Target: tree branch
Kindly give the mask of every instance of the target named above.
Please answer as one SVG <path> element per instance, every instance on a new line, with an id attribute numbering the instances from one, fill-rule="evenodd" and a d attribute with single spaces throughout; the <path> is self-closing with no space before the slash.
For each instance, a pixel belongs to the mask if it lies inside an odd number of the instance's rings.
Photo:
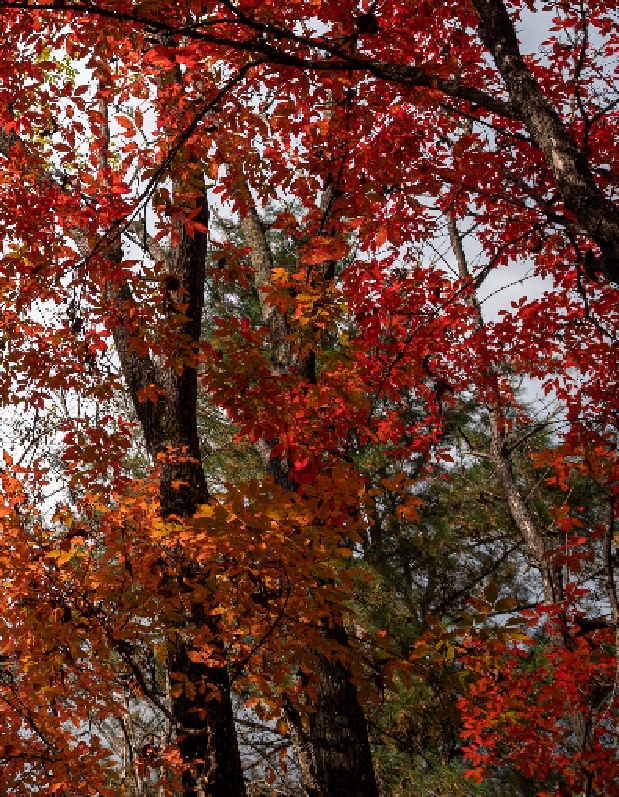
<path id="1" fill-rule="evenodd" d="M 511 105 L 528 130 L 532 140 L 542 151 L 561 193 L 565 206 L 575 217 L 583 229 L 600 248 L 602 256 L 599 266 L 610 281 L 619 284 L 619 209 L 596 184 L 587 159 L 579 149 L 555 109 L 546 98 L 521 55 L 514 26 L 502 0 L 471 0 L 479 16 L 478 28 L 481 39 L 491 53 L 508 91 Z"/>

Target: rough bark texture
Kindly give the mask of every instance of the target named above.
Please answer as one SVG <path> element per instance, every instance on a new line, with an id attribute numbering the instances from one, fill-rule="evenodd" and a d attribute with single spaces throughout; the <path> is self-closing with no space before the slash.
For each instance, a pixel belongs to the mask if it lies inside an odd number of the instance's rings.
<path id="1" fill-rule="evenodd" d="M 320 789 L 315 795 L 334 797 L 370 797 L 378 793 L 365 720 L 357 695 L 357 688 L 350 680 L 350 675 L 341 663 L 322 660 L 320 669 L 318 688 L 319 699 L 315 712 L 310 716 L 309 745 L 314 762 Z M 339 626 L 340 635 L 345 637 L 343 626 Z"/>
<path id="2" fill-rule="evenodd" d="M 510 105 L 525 125 L 534 143 L 542 150 L 560 191 L 566 208 L 573 214 L 583 231 L 599 246 L 602 253 L 601 269 L 609 280 L 619 284 L 619 209 L 596 184 L 585 155 L 581 152 L 556 111 L 543 94 L 521 55 L 514 26 L 502 0 L 471 0 L 479 18 L 478 30 L 483 43 L 491 53 L 509 94 Z"/>
<path id="3" fill-rule="evenodd" d="M 131 333 L 125 324 L 118 324 L 112 331 L 126 383 L 141 424 L 150 456 L 160 463 L 160 503 L 163 516 L 191 517 L 199 506 L 209 498 L 201 459 L 197 427 L 197 368 L 187 363 L 180 369 L 175 368 L 173 362 L 159 366 L 148 357 L 140 356 L 131 348 Z M 191 601 L 186 613 L 185 624 L 172 635 L 172 649 L 168 665 L 171 672 L 184 675 L 195 693 L 188 696 L 186 691 L 172 700 L 172 713 L 178 726 L 190 731 L 181 734 L 180 752 L 187 765 L 183 778 L 183 797 L 242 797 L 245 792 L 230 693 L 230 682 L 222 649 L 220 666 L 209 666 L 191 661 L 188 655 L 191 649 L 191 630 L 208 625 L 216 635 L 217 629 L 204 604 Z M 174 248 L 168 268 L 169 274 L 166 292 L 168 322 L 173 323 L 178 304 L 184 304 L 183 315 L 187 318 L 177 327 L 178 339 L 191 349 L 200 340 L 204 290 L 207 237 L 205 233 L 196 231 L 193 238 L 179 225 L 179 240 Z M 178 588 L 183 589 L 185 581 L 199 580 L 199 574 L 190 562 L 181 566 Z M 208 210 L 203 181 L 200 181 L 201 196 L 198 200 L 200 207 L 196 220 L 206 227 L 208 223 Z M 157 402 L 140 400 L 140 389 L 156 385 L 162 392 Z M 122 318 L 122 307 L 132 301 L 129 289 L 122 285 L 116 296 Z M 182 360 L 191 362 L 191 351 L 184 351 Z"/>
<path id="4" fill-rule="evenodd" d="M 365 718 L 357 697 L 357 688 L 351 681 L 350 674 L 341 663 L 320 656 L 316 699 L 306 727 L 302 723 L 298 712 L 290 702 L 286 708 L 286 714 L 307 797 L 378 797 L 378 789 L 374 772 Z M 264 227 L 255 209 L 250 203 L 249 211 L 241 222 L 241 229 L 251 250 L 250 255 L 264 320 L 271 330 L 270 342 L 272 367 L 275 374 L 282 375 L 294 365 L 308 381 L 315 381 L 315 357 L 308 358 L 308 362 L 293 363 L 290 352 L 287 321 L 279 309 L 269 304 L 262 289 L 270 285 L 273 262 Z M 299 489 L 290 475 L 286 459 L 273 459 L 270 455 L 272 441 L 261 441 L 259 448 L 276 483 L 286 490 Z M 347 646 L 347 637 L 341 619 L 336 617 L 331 628 L 325 628 L 325 634 L 330 635 L 342 646 Z M 332 264 L 327 263 L 323 271 L 327 277 L 331 276 Z"/>
<path id="5" fill-rule="evenodd" d="M 563 597 L 560 573 L 547 555 L 549 549 L 546 537 L 539 527 L 524 500 L 514 477 L 511 461 L 506 448 L 506 442 L 500 424 L 500 414 L 497 408 L 488 408 L 491 434 L 491 457 L 497 477 L 507 500 L 511 516 L 523 539 L 531 556 L 534 560 L 541 577 L 545 604 L 558 603 Z"/>
<path id="6" fill-rule="evenodd" d="M 250 205 L 246 216 L 241 219 L 241 230 L 251 251 L 251 260 L 254 273 L 255 285 L 258 292 L 263 319 L 270 331 L 270 350 L 271 366 L 274 374 L 278 376 L 287 372 L 291 364 L 290 342 L 286 340 L 289 330 L 287 321 L 283 313 L 276 307 L 269 304 L 265 297 L 264 289 L 271 286 L 271 272 L 273 264 L 271 251 L 266 240 L 264 226 L 254 207 Z"/>
<path id="7" fill-rule="evenodd" d="M 351 683 L 350 675 L 342 663 L 322 658 L 320 665 L 317 687 L 318 700 L 313 704 L 314 712 L 310 714 L 308 726 L 304 726 L 297 710 L 291 704 L 286 707 L 286 714 L 307 797 L 354 797 L 379 795 L 373 765 L 365 718 L 358 700 L 356 686 Z M 347 642 L 344 627 L 336 623 L 334 632 L 343 646 Z"/>

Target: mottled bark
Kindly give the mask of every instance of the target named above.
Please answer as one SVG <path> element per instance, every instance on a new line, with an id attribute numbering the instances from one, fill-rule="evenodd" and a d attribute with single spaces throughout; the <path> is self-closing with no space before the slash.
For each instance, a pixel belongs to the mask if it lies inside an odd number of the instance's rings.
<path id="1" fill-rule="evenodd" d="M 303 780 L 305 795 L 311 797 L 379 797 L 372 760 L 365 718 L 349 673 L 342 663 L 319 656 L 316 686 L 317 698 L 312 704 L 308 723 L 304 725 L 296 708 L 290 702 L 284 707 Z M 251 201 L 249 190 L 244 186 L 245 199 L 249 199 L 249 210 L 241 222 L 241 228 L 249 248 L 264 321 L 270 328 L 271 361 L 274 374 L 283 375 L 294 365 L 309 382 L 316 382 L 315 355 L 302 362 L 293 362 L 287 337 L 289 331 L 286 319 L 279 308 L 269 303 L 264 289 L 271 284 L 272 256 L 263 225 Z M 286 459 L 270 457 L 272 441 L 261 441 L 259 448 L 276 483 L 286 490 L 299 489 L 290 474 Z M 332 617 L 332 626 L 323 632 L 344 648 L 348 641 L 341 617 Z M 332 278 L 334 264 L 328 263 L 321 269 L 316 269 L 317 278 Z M 327 212 L 331 193 L 326 191 L 322 202 Z"/>
<path id="2" fill-rule="evenodd" d="M 490 52 L 503 79 L 509 95 L 510 105 L 526 127 L 533 141 L 542 151 L 563 198 L 565 206 L 574 216 L 584 232 L 599 246 L 602 256 L 599 266 L 609 280 L 619 284 L 619 209 L 596 184 L 585 154 L 580 151 L 556 110 L 545 97 L 522 57 L 513 23 L 502 0 L 471 0 L 479 18 L 478 28 L 481 39 Z"/>
<path id="3" fill-rule="evenodd" d="M 251 251 L 251 261 L 254 273 L 254 279 L 259 298 L 263 320 L 270 330 L 269 340 L 271 367 L 274 374 L 280 376 L 287 372 L 291 364 L 290 342 L 286 339 L 289 332 L 288 324 L 284 314 L 278 308 L 267 301 L 265 289 L 271 288 L 271 272 L 273 265 L 271 250 L 266 239 L 264 226 L 253 205 L 249 204 L 247 214 L 242 218 L 240 224 L 241 230 Z"/>
<path id="4" fill-rule="evenodd" d="M 512 519 L 517 527 L 540 574 L 545 604 L 558 603 L 563 597 L 563 593 L 560 574 L 548 554 L 549 548 L 546 535 L 539 527 L 524 499 L 514 477 L 510 456 L 507 452 L 506 441 L 502 430 L 499 409 L 488 407 L 491 436 L 491 458 L 495 472 L 506 498 Z"/>

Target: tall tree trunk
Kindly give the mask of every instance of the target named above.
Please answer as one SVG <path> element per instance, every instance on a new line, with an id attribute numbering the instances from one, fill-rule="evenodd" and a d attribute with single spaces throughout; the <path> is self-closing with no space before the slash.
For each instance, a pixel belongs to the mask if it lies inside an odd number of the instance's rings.
<path id="1" fill-rule="evenodd" d="M 117 307 L 117 321 L 111 330 L 127 388 L 142 428 L 148 452 L 153 462 L 160 465 L 160 508 L 163 518 L 190 518 L 209 497 L 200 451 L 197 422 L 197 403 L 198 387 L 196 357 L 201 334 L 208 236 L 197 228 L 190 237 L 182 220 L 176 226 L 177 241 L 173 247 L 164 278 L 166 324 L 173 328 L 172 340 L 179 341 L 179 350 L 167 352 L 167 362 L 156 362 L 147 354 L 140 353 L 131 345 L 135 332 L 126 320 L 136 316 L 130 312 L 135 302 L 127 283 L 109 287 L 109 299 Z M 190 597 L 178 627 L 168 630 L 169 657 L 167 664 L 172 680 L 176 674 L 184 677 L 177 682 L 184 685 L 181 695 L 173 696 L 171 708 L 184 767 L 182 779 L 184 797 L 244 797 L 245 790 L 230 691 L 230 682 L 223 645 L 218 639 L 217 622 L 210 613 L 211 607 Z M 191 184 L 173 184 L 173 195 L 195 194 L 195 219 L 205 231 L 208 227 L 209 217 L 204 174 L 194 163 L 188 170 Z M 219 646 L 219 662 L 214 666 L 192 661 L 190 656 L 194 631 L 207 626 L 213 634 L 214 644 Z M 194 563 L 185 561 L 180 564 L 176 588 L 186 590 L 199 583 L 201 574 Z M 122 262 L 122 246 L 119 240 L 110 251 L 110 258 Z M 144 400 L 142 392 L 155 387 L 159 392 L 158 401 Z M 103 103 L 102 136 L 108 141 L 107 109 Z M 176 355 L 182 355 L 182 368 L 178 368 Z M 100 150 L 106 158 L 106 144 Z M 184 319 L 180 324 L 175 321 L 178 316 Z"/>
<path id="2" fill-rule="evenodd" d="M 379 797 L 365 718 L 350 674 L 342 663 L 320 655 L 316 683 L 317 699 L 313 701 L 308 723 L 304 725 L 296 708 L 289 702 L 285 710 L 307 797 Z M 263 289 L 270 285 L 273 261 L 263 225 L 252 203 L 248 188 L 244 185 L 242 190 L 249 209 L 240 226 L 248 245 L 264 321 L 270 330 L 271 365 L 274 374 L 283 376 L 292 366 L 287 320 L 280 309 L 264 299 Z M 271 445 L 276 441 L 263 441 L 260 447 L 269 471 L 277 484 L 287 491 L 299 489 L 290 475 L 286 458 L 271 458 Z M 349 642 L 341 617 L 331 617 L 332 625 L 323 631 L 344 648 Z M 311 353 L 304 362 L 296 363 L 297 370 L 310 382 L 316 381 L 315 357 Z M 322 264 L 326 278 L 332 278 L 332 264 Z M 323 197 L 323 204 L 331 200 Z"/>
<path id="3" fill-rule="evenodd" d="M 533 560 L 540 574 L 545 604 L 551 605 L 559 602 L 563 597 L 561 574 L 547 553 L 549 548 L 547 536 L 540 527 L 523 497 L 514 475 L 510 450 L 505 432 L 501 408 L 496 404 L 488 404 L 486 408 L 489 414 L 490 436 L 490 457 L 496 474 L 507 501 L 511 517 L 523 540 L 530 556 Z M 457 263 L 459 277 L 463 280 L 470 280 L 470 274 L 460 234 L 455 220 L 452 214 L 447 212 L 447 224 L 450 241 Z M 475 314 L 475 322 L 478 329 L 483 328 L 484 322 L 480 305 L 475 292 L 470 297 L 469 302 Z"/>
<path id="4" fill-rule="evenodd" d="M 188 686 L 172 700 L 172 713 L 179 730 L 180 752 L 186 768 L 183 777 L 183 797 L 243 797 L 245 792 L 224 650 L 220 646 L 220 661 L 216 666 L 191 661 L 192 637 L 195 630 L 208 626 L 216 642 L 218 629 L 209 611 L 210 607 L 190 599 L 182 625 L 171 633 L 168 667 L 173 679 L 175 674 L 183 675 Z M 149 454 L 155 462 L 160 461 L 160 504 L 163 517 L 189 518 L 209 497 L 201 459 L 197 427 L 197 371 L 195 365 L 186 364 L 178 371 L 171 355 L 169 364 L 161 365 L 154 363 L 151 358 L 139 355 L 130 345 L 131 334 L 125 325 L 120 324 L 112 330 L 126 383 L 143 430 Z M 198 343 L 201 333 L 207 237 L 205 233 L 196 231 L 191 238 L 182 225 L 178 230 L 179 240 L 172 253 L 166 290 L 166 299 L 170 324 L 177 304 L 183 303 L 186 320 L 178 329 L 178 338 L 193 345 Z M 190 588 L 200 580 L 200 573 L 190 561 L 181 564 L 178 589 Z M 197 221 L 206 227 L 208 223 L 208 208 L 203 180 L 200 176 Z M 161 388 L 159 402 L 140 401 L 140 390 L 151 385 Z M 133 301 L 126 285 L 118 291 L 119 310 Z M 191 360 L 192 351 L 184 351 L 184 361 Z"/>

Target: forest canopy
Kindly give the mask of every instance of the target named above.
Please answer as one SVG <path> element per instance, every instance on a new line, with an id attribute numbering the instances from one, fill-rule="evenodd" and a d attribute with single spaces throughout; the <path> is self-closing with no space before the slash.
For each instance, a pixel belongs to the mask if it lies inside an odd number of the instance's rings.
<path id="1" fill-rule="evenodd" d="M 0 791 L 6 795 L 241 797 L 266 794 L 326 797 L 453 795 L 619 795 L 618 601 L 615 575 L 618 478 L 619 96 L 619 11 L 615 3 L 580 2 L 272 0 L 46 2 L 0 1 L 0 381 L 2 466 L 0 470 Z M 526 26 L 545 30 L 534 53 L 522 43 Z"/>

